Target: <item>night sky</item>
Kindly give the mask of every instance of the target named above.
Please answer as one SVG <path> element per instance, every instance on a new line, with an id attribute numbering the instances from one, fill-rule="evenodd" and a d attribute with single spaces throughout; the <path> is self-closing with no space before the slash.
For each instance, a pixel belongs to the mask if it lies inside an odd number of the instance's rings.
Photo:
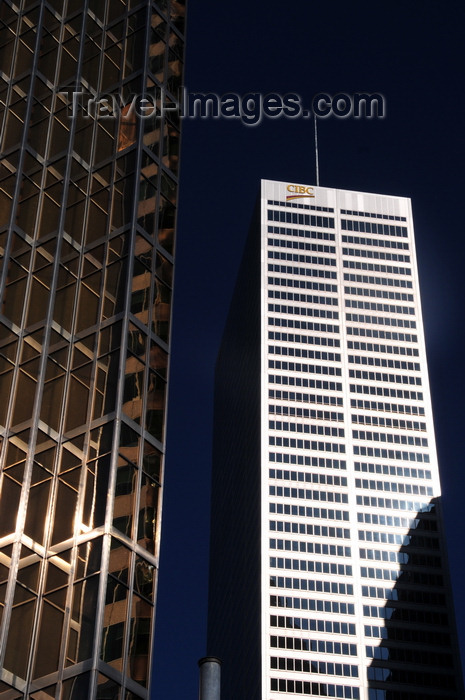
<path id="1" fill-rule="evenodd" d="M 465 655 L 464 544 L 464 461 L 462 444 L 465 436 L 464 335 L 465 269 L 463 257 L 464 215 L 460 214 L 464 197 L 464 48 L 465 4 L 461 2 L 306 2 L 189 0 L 185 84 L 189 92 L 299 94 L 307 107 L 316 93 L 381 93 L 387 102 L 385 119 L 328 118 L 319 120 L 320 186 L 412 197 L 427 349 L 456 609 L 463 659 Z M 197 660 L 206 653 L 210 480 L 214 365 L 245 240 L 261 178 L 316 184 L 312 119 L 268 118 L 256 126 L 245 126 L 240 120 L 184 119 L 175 290 L 161 566 L 159 584 L 153 697 L 159 700 L 196 700 L 198 692 Z"/>

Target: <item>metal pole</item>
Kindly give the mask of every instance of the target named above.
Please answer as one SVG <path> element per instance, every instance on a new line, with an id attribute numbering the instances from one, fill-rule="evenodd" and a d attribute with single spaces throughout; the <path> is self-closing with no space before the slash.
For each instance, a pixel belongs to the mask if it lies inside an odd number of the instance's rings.
<path id="1" fill-rule="evenodd" d="M 318 148 L 317 125 L 317 119 L 316 114 L 313 115 L 314 119 L 314 134 L 315 154 L 316 176 L 316 185 L 319 186 L 319 163 Z"/>
<path id="2" fill-rule="evenodd" d="M 199 700 L 220 700 L 221 694 L 221 661 L 215 657 L 204 657 L 198 662 L 200 670 L 199 689 Z"/>

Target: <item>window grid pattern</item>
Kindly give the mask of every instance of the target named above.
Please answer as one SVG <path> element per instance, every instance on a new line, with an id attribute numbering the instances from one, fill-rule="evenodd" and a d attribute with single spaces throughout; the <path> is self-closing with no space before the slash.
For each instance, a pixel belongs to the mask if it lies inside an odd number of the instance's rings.
<path id="1" fill-rule="evenodd" d="M 282 453 L 269 452 L 268 515 L 269 587 L 263 592 L 262 605 L 270 605 L 264 674 L 272 693 L 262 697 L 319 692 L 329 696 L 356 697 L 363 688 L 409 695 L 411 688 L 429 687 L 428 651 L 445 643 L 444 631 L 451 624 L 441 571 L 441 538 L 422 535 L 425 530 L 436 535 L 441 528 L 437 499 L 439 495 L 422 335 L 411 219 L 404 206 L 394 214 L 353 212 L 354 206 L 342 212 L 373 217 L 378 222 L 320 219 L 318 237 L 331 243 L 325 249 L 301 240 L 317 237 L 311 217 L 274 210 L 277 197 L 270 196 L 274 183 L 263 184 L 271 189 L 262 203 L 262 237 L 265 260 L 263 301 L 266 317 L 263 329 L 263 366 L 281 373 L 267 375 L 268 412 L 279 419 L 263 422 L 268 444 L 281 448 Z M 359 666 L 343 666 L 334 654 L 333 642 L 312 649 L 325 655 L 295 659 L 292 639 L 283 635 L 288 629 L 314 629 L 337 634 L 337 644 L 348 646 L 351 635 L 378 637 L 379 652 L 365 655 L 363 644 L 358 647 Z M 415 657 L 414 671 L 396 671 L 396 649 L 410 638 L 401 625 L 407 621 L 417 628 L 415 642 L 421 645 L 424 626 L 429 624 L 424 650 Z M 276 384 L 319 388 L 319 402 L 338 407 L 339 412 L 319 411 L 318 417 L 307 401 L 316 401 L 308 394 L 276 389 Z M 319 687 L 317 673 L 333 674 L 336 668 L 361 681 L 343 688 Z M 336 450 L 347 456 L 347 477 L 327 480 L 325 474 L 337 467 L 322 455 Z M 313 572 L 312 589 L 329 594 L 327 600 L 296 597 L 295 590 L 307 590 L 309 579 L 294 578 L 298 572 Z M 296 439 L 296 432 L 344 437 L 343 444 Z M 330 253 L 331 258 L 276 253 L 276 247 L 297 248 Z M 318 618 L 276 616 L 276 607 L 316 611 Z M 315 508 L 314 499 L 350 505 L 349 513 L 333 507 Z M 315 491 L 294 482 L 314 481 L 332 485 L 332 489 Z M 332 286 L 310 286 L 303 277 L 331 278 Z M 299 267 L 269 264 L 271 258 L 304 263 Z M 305 320 L 308 316 L 338 319 L 338 325 Z M 331 345 L 338 348 L 338 354 L 304 349 Z M 276 658 L 277 638 L 289 651 L 286 656 Z M 454 671 L 443 681 L 454 698 Z M 333 292 L 330 298 L 306 293 L 307 288 Z M 322 305 L 348 309 L 340 318 Z M 350 630 L 341 614 L 348 612 L 356 617 Z M 425 601 L 434 601 L 435 610 L 427 615 L 424 611 Z M 401 267 L 383 262 L 353 260 L 367 258 L 403 263 Z M 294 539 L 276 539 L 276 532 L 294 533 Z M 376 464 L 359 463 L 360 455 L 376 458 Z M 378 401 L 355 399 L 355 394 L 374 395 Z M 271 227 L 270 221 L 287 222 L 292 228 Z M 385 369 L 370 371 L 354 369 L 353 364 Z M 338 376 L 338 382 L 320 380 L 321 374 Z M 383 478 L 362 478 L 360 472 L 381 474 Z M 367 625 L 366 616 L 383 618 L 374 625 Z M 318 364 L 310 364 L 293 358 L 318 358 Z M 430 625 L 439 620 L 443 628 L 436 634 Z M 360 530 L 360 521 L 376 526 L 371 530 Z M 269 299 L 287 300 L 288 305 L 269 303 Z M 366 233 L 370 236 L 347 235 L 347 230 Z M 423 452 L 411 451 L 402 446 L 421 447 Z M 410 463 L 428 462 L 426 470 Z M 380 218 L 405 224 L 379 223 Z M 354 422 L 369 429 L 354 430 Z M 395 652 L 383 653 L 385 643 Z M 352 274 L 347 268 L 368 272 Z M 279 346 L 267 344 L 269 340 L 279 341 Z M 410 511 L 407 519 L 398 511 Z M 347 313 L 351 309 L 364 310 L 360 313 Z M 366 211 L 375 211 L 370 201 Z M 321 482 L 315 468 L 321 467 Z M 400 387 L 421 387 L 420 391 Z M 376 543 L 372 549 L 362 545 Z"/>
<path id="2" fill-rule="evenodd" d="M 131 94 L 156 94 L 162 87 L 174 96 L 182 79 L 184 3 L 180 0 L 160 4 L 146 0 L 67 1 L 35 4 L 5 0 L 0 7 L 0 143 L 2 155 L 0 166 L 0 386 L 2 401 L 0 412 L 0 696 L 20 698 L 148 698 L 160 531 L 160 498 L 162 485 L 180 125 L 174 115 L 140 120 L 123 107 L 107 119 L 99 119 L 87 101 L 103 94 L 115 94 L 128 102 Z M 71 112 L 73 91 L 85 93 L 75 114 Z"/>

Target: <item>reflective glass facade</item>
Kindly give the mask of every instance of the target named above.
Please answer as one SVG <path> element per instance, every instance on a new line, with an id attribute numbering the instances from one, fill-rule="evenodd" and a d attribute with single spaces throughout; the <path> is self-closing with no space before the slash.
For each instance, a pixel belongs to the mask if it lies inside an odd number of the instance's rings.
<path id="1" fill-rule="evenodd" d="M 184 0 L 48 0 L 2 0 L 0 7 L 0 233 L 0 438 L 1 444 L 0 527 L 0 699 L 149 698 L 150 666 L 160 535 L 160 516 L 180 134 L 176 111 L 157 113 L 131 109 L 131 98 L 147 94 L 157 105 L 176 96 L 183 75 Z M 112 94 L 110 111 L 97 100 Z M 80 95 L 73 109 L 73 92 Z"/>
<path id="2" fill-rule="evenodd" d="M 235 291 L 218 362 L 216 377 L 209 630 L 208 652 L 222 658 L 223 700 L 247 697 L 256 700 L 303 697 L 367 700 L 457 700 L 464 697 L 448 571 L 410 200 L 401 198 L 264 180 Z"/>

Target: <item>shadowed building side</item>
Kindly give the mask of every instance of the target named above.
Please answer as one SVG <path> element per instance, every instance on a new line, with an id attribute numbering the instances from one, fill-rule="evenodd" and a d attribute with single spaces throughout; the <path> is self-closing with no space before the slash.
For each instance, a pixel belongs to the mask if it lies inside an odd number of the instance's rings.
<path id="1" fill-rule="evenodd" d="M 258 214 L 256 214 L 240 269 L 233 303 L 230 308 L 216 369 L 211 532 L 208 634 L 207 651 L 222 659 L 222 700 L 231 700 L 242 697 L 257 700 L 261 697 L 259 670 L 260 664 L 260 542 L 256 535 L 260 528 L 260 389 L 257 381 L 260 371 L 259 342 L 260 316 L 260 297 L 259 280 L 255 273 L 259 261 Z"/>
<path id="2" fill-rule="evenodd" d="M 401 546 L 396 548 L 399 564 L 395 584 L 390 588 L 385 588 L 380 566 L 377 562 L 361 571 L 364 578 L 362 592 L 364 597 L 365 633 L 367 638 L 366 655 L 373 660 L 367 670 L 369 685 L 369 700 L 396 700 L 407 695 L 410 700 L 426 700 L 440 696 L 444 700 L 463 700 L 464 693 L 455 625 L 453 602 L 447 591 L 450 585 L 446 558 L 446 550 L 442 528 L 442 513 L 437 518 L 441 505 L 441 498 L 435 498 L 421 511 L 412 516 L 408 533 L 403 536 Z M 360 530 L 361 547 L 366 542 L 368 531 Z M 387 598 L 384 608 L 381 602 Z M 376 638 L 370 645 L 370 637 Z"/>

